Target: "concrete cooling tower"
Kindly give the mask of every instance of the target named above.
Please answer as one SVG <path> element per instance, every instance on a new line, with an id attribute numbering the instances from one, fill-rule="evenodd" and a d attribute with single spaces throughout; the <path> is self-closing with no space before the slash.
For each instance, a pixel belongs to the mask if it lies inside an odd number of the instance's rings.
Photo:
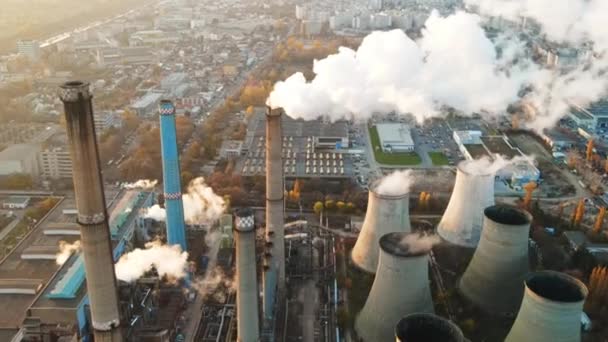
<path id="1" fill-rule="evenodd" d="M 379 246 L 378 242 L 381 236 L 388 233 L 395 232 L 402 232 L 406 233 L 411 231 L 409 212 L 409 193 L 405 193 L 397 196 L 391 195 L 384 195 L 377 192 L 376 188 L 378 184 L 376 183 L 372 190 L 370 190 L 368 197 L 368 204 L 366 214 L 363 225 L 351 254 L 352 260 L 355 265 L 368 273 L 375 273 L 378 265 Z"/>
<path id="2" fill-rule="evenodd" d="M 408 236 L 413 240 L 418 239 L 418 234 L 392 232 L 382 236 L 379 241 L 380 249 L 379 264 L 372 287 L 366 302 L 355 322 L 355 329 L 359 337 L 366 342 L 394 341 L 394 329 L 400 318 L 412 313 L 433 313 L 434 311 L 428 276 L 428 253 L 431 247 L 427 248 L 408 243 Z"/>
<path id="3" fill-rule="evenodd" d="M 247 208 L 242 208 L 235 213 L 234 224 L 236 247 L 236 279 L 237 289 L 236 293 L 237 301 L 237 341 L 244 342 L 257 342 L 259 338 L 258 284 L 256 274 L 255 233 L 254 218 L 254 214 L 252 210 Z"/>
<path id="4" fill-rule="evenodd" d="M 459 286 L 461 293 L 478 307 L 487 312 L 502 314 L 517 313 L 524 291 L 523 283 L 529 270 L 528 249 L 528 242 L 529 230 L 532 218 L 529 213 L 512 206 L 502 205 L 495 205 L 485 209 L 485 215 L 481 239 L 473 257 L 462 277 Z"/>
<path id="5" fill-rule="evenodd" d="M 588 290 L 582 282 L 568 275 L 552 271 L 543 271 L 530 274 L 525 283 L 525 292 L 519 313 L 507 337 L 504 342 L 535 342 L 540 341 L 563 342 L 579 342 L 581 338 L 581 332 L 580 322 L 583 306 Z"/>
<path id="6" fill-rule="evenodd" d="M 395 334 L 396 342 L 464 342 L 468 341 L 464 337 L 459 327 L 450 321 L 434 314 L 412 314 L 401 319 L 395 327 Z"/>
<path id="7" fill-rule="evenodd" d="M 471 161 L 460 162 L 458 166 L 455 184 L 449 203 L 437 228 L 438 234 L 444 239 L 453 244 L 468 247 L 476 247 L 480 238 L 482 228 L 483 212 L 485 208 L 494 204 L 494 173 L 483 170 L 476 169 Z"/>

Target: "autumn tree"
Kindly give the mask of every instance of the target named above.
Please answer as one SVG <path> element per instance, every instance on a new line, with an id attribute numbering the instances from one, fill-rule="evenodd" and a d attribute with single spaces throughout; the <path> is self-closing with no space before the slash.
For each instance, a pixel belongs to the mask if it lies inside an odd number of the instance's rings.
<path id="1" fill-rule="evenodd" d="M 313 207 L 313 212 L 314 210 L 315 214 L 320 215 L 324 209 L 324 203 L 319 201 L 315 203 Z"/>

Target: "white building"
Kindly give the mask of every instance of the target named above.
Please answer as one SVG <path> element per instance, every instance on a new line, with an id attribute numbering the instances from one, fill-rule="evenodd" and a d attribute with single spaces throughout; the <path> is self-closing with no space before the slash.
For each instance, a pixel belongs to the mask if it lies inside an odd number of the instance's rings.
<path id="1" fill-rule="evenodd" d="M 36 144 L 16 144 L 8 147 L 4 150 L 0 152 L 0 176 L 4 176 L 16 173 L 28 174 L 35 178 L 39 177 L 38 157 L 38 153 L 40 150 L 40 146 Z"/>
<path id="2" fill-rule="evenodd" d="M 35 61 L 39 59 L 40 55 L 40 44 L 38 41 L 26 40 L 19 40 L 17 43 L 17 49 L 19 54 L 25 56 L 31 60 Z"/>
<path id="3" fill-rule="evenodd" d="M 30 197 L 24 196 L 11 196 L 3 201 L 1 206 L 5 209 L 24 209 L 28 206 L 30 201 Z"/>
<path id="4" fill-rule="evenodd" d="M 381 123 L 375 125 L 379 136 L 381 147 L 384 152 L 409 152 L 414 150 L 415 145 L 411 136 L 411 131 L 409 125 L 398 123 Z"/>
<path id="5" fill-rule="evenodd" d="M 50 149 L 46 149 L 40 152 L 39 160 L 42 177 L 46 179 L 72 179 L 72 162 L 69 150 L 67 148 L 55 147 Z"/>

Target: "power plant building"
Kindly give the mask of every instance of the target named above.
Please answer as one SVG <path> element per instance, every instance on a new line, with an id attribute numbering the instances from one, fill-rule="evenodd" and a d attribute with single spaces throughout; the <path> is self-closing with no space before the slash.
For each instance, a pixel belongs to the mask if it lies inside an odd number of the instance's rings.
<path id="1" fill-rule="evenodd" d="M 411 130 L 408 125 L 400 123 L 379 123 L 375 125 L 380 141 L 380 145 L 383 151 L 389 153 L 396 153 L 409 152 L 414 151 L 415 145 L 411 135 Z"/>

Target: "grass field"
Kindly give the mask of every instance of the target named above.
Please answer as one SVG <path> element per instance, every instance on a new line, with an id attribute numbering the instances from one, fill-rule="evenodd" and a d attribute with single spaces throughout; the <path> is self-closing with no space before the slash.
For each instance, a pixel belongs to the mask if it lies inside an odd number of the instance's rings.
<path id="1" fill-rule="evenodd" d="M 376 127 L 370 127 L 369 130 L 375 157 L 377 162 L 381 164 L 388 165 L 417 165 L 421 163 L 421 159 L 418 154 L 414 152 L 404 153 L 387 153 L 383 152 L 380 146 L 380 141 L 378 133 Z"/>
<path id="2" fill-rule="evenodd" d="M 428 152 L 428 154 L 432 161 L 433 165 L 437 166 L 446 165 L 450 162 L 449 161 L 448 159 L 443 153 L 439 152 Z"/>

